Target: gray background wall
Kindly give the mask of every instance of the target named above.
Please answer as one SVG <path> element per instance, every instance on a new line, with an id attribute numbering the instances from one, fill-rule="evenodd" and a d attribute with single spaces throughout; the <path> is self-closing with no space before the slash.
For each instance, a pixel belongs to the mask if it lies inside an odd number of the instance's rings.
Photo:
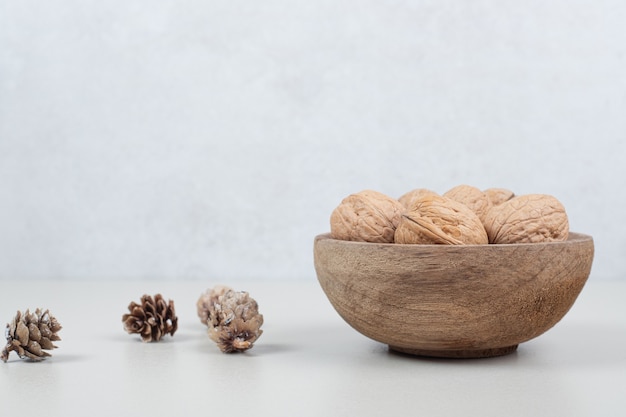
<path id="1" fill-rule="evenodd" d="M 220 279 L 313 279 L 312 246 L 314 235 L 327 231 L 330 213 L 345 195 L 368 188 L 396 196 L 421 186 L 442 192 L 458 184 L 508 187 L 519 194 L 536 192 L 554 194 L 567 208 L 572 230 L 594 235 L 596 246 L 593 279 L 626 279 L 625 175 L 626 97 L 626 3 L 618 1 L 327 1 L 55 1 L 0 1 L 0 279 Z"/>

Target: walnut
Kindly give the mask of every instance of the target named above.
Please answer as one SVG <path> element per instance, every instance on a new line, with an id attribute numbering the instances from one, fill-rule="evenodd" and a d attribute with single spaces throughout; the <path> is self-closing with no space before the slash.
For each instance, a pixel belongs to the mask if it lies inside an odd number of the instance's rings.
<path id="1" fill-rule="evenodd" d="M 513 191 L 503 188 L 490 188 L 483 191 L 487 196 L 493 205 L 498 205 L 503 203 L 515 197 L 515 195 Z"/>
<path id="2" fill-rule="evenodd" d="M 469 185 L 459 185 L 447 191 L 443 196 L 464 204 L 477 214 L 481 221 L 484 221 L 485 217 L 492 206 L 492 204 L 487 195 L 477 188 Z"/>
<path id="3" fill-rule="evenodd" d="M 395 242 L 409 244 L 452 244 L 456 245 L 467 244 L 488 244 L 488 236 L 479 218 L 470 208 L 463 204 L 446 197 L 435 195 L 426 195 L 415 201 L 412 209 L 404 213 L 395 233 Z"/>
<path id="4" fill-rule="evenodd" d="M 568 217 L 562 204 L 554 196 L 539 194 L 530 194 L 516 197 L 492 208 L 488 214 L 485 223 L 490 243 L 531 243 L 551 241 L 562 241 L 567 239 L 569 231 Z"/>
<path id="5" fill-rule="evenodd" d="M 395 230 L 400 220 L 404 208 L 400 202 L 390 197 L 378 192 L 370 190 L 365 190 L 358 193 L 350 195 L 342 200 L 341 204 L 332 212 L 330 220 L 332 237 L 336 239 L 382 243 L 393 243 Z"/>
<path id="6" fill-rule="evenodd" d="M 438 195 L 435 192 L 428 189 L 419 188 L 410 191 L 402 195 L 398 200 L 406 209 L 410 209 L 414 201 L 421 197 L 425 195 Z"/>

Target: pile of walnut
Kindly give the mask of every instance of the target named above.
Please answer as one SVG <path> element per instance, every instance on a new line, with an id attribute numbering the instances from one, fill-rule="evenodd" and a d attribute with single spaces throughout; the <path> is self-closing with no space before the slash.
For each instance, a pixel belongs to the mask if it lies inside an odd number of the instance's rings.
<path id="1" fill-rule="evenodd" d="M 517 196 L 511 191 L 503 188 L 491 188 L 483 191 L 468 185 L 459 185 L 441 195 L 426 189 L 413 190 L 396 199 L 376 191 L 366 190 L 346 197 L 331 214 L 331 235 L 334 239 L 382 243 L 417 244 L 500 244 L 545 242 L 566 240 L 569 232 L 568 217 L 562 204 L 553 196 L 542 194 L 532 194 Z"/>

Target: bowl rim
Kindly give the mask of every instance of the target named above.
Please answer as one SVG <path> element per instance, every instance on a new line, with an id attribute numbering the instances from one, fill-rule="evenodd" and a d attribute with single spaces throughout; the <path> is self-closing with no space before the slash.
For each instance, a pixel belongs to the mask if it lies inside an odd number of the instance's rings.
<path id="1" fill-rule="evenodd" d="M 503 247 L 507 248 L 522 247 L 555 246 L 566 244 L 582 243 L 591 241 L 593 243 L 593 237 L 587 234 L 570 231 L 566 240 L 560 241 L 553 241 L 528 243 L 472 244 L 455 245 L 439 244 L 414 244 L 388 243 L 357 241 L 344 240 L 333 238 L 330 232 L 318 234 L 313 241 L 317 242 L 322 240 L 326 240 L 340 244 L 372 247 L 376 246 L 381 247 L 412 248 L 410 247 L 427 249 L 440 248 L 496 248 Z"/>

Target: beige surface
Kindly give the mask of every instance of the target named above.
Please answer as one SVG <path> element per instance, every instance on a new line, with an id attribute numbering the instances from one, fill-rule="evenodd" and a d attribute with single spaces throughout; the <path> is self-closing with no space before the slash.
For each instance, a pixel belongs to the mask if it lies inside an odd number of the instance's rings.
<path id="1" fill-rule="evenodd" d="M 3 416 L 83 417 L 212 415 L 301 416 L 461 415 L 466 416 L 566 416 L 617 415 L 626 408 L 626 355 L 626 308 L 623 300 L 626 284 L 598 282 L 591 278 L 569 314 L 549 332 L 522 345 L 511 355 L 489 359 L 467 360 L 443 360 L 421 359 L 389 352 L 386 346 L 365 338 L 345 324 L 328 303 L 316 282 L 276 284 L 252 283 L 236 287 L 249 290 L 258 301 L 265 318 L 264 333 L 252 350 L 242 355 L 223 355 L 209 339 L 196 315 L 195 301 L 204 288 L 217 283 L 162 283 L 114 282 L 93 284 L 65 282 L 49 283 L 5 283 L 0 294 L 0 317 L 11 318 L 15 309 L 44 304 L 63 322 L 62 340 L 50 359 L 40 363 L 24 363 L 14 357 L 6 364 L 0 363 L 0 399 Z M 175 336 L 157 344 L 145 344 L 124 332 L 120 319 L 129 301 L 146 292 L 158 292 L 176 301 L 180 327 Z"/>

